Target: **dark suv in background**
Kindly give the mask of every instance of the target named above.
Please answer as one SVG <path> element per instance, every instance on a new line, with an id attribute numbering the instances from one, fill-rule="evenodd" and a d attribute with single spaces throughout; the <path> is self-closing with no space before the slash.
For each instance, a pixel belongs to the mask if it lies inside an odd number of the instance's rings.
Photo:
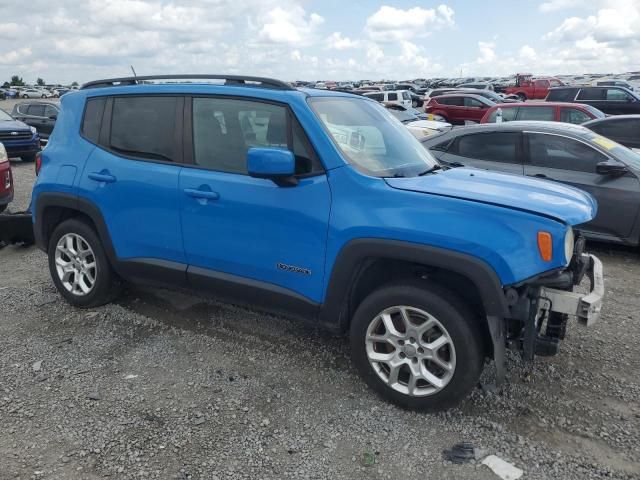
<path id="1" fill-rule="evenodd" d="M 13 118 L 35 128 L 38 132 L 41 138 L 47 139 L 52 132 L 60 110 L 58 106 L 47 102 L 33 101 L 31 102 L 24 102 L 14 105 L 12 112 Z"/>
<path id="2" fill-rule="evenodd" d="M 582 103 L 590 105 L 607 114 L 614 115 L 633 114 L 640 113 L 640 98 L 635 93 L 624 87 L 608 86 L 604 87 L 559 87 L 550 89 L 545 101 L 561 102 Z"/>

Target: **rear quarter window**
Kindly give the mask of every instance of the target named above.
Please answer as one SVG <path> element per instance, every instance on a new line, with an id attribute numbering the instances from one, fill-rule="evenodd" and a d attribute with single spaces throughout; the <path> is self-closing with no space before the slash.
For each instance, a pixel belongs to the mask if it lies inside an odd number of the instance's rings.
<path id="1" fill-rule="evenodd" d="M 97 144 L 99 140 L 99 136 L 102 123 L 102 119 L 106 100 L 105 97 L 100 97 L 96 98 L 91 98 L 87 100 L 82 125 L 81 132 L 84 137 L 92 143 Z"/>
<path id="2" fill-rule="evenodd" d="M 498 110 L 502 110 L 502 122 L 506 122 L 515 120 L 518 111 L 518 107 L 505 107 L 507 108 L 500 107 L 492 111 L 488 118 L 488 123 L 495 123 L 497 120 Z"/>

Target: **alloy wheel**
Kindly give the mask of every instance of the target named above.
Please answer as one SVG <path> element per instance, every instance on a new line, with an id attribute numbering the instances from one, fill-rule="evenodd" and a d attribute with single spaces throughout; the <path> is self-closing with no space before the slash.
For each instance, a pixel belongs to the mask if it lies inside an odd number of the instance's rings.
<path id="1" fill-rule="evenodd" d="M 435 394 L 447 386 L 454 375 L 456 364 L 456 356 L 453 342 L 449 334 L 441 322 L 424 310 L 408 306 L 393 306 L 379 313 L 369 324 L 365 339 L 366 351 L 370 364 L 380 379 L 393 389 L 403 394 L 415 397 L 421 397 Z"/>
<path id="2" fill-rule="evenodd" d="M 58 276 L 65 289 L 74 295 L 81 296 L 89 294 L 94 289 L 97 273 L 97 268 L 96 259 L 93 251 L 87 241 L 81 236 L 75 233 L 67 233 L 60 238 L 56 246 L 55 257 L 55 265 Z"/>

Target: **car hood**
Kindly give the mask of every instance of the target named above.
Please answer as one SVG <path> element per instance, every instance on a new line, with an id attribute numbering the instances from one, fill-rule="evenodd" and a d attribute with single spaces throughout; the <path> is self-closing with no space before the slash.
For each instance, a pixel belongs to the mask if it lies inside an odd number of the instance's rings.
<path id="1" fill-rule="evenodd" d="M 452 197 L 507 207 L 553 218 L 569 225 L 578 225 L 591 220 L 597 213 L 597 203 L 590 195 L 580 190 L 550 181 L 532 179 L 515 175 L 505 174 L 470 168 L 453 168 L 439 173 L 410 178 L 386 178 L 386 182 L 393 188 L 404 190 Z"/>
<path id="2" fill-rule="evenodd" d="M 29 126 L 24 123 L 20 121 L 14 120 L 9 121 L 0 121 L 0 130 L 5 131 L 9 130 L 12 131 L 19 131 L 30 130 Z"/>

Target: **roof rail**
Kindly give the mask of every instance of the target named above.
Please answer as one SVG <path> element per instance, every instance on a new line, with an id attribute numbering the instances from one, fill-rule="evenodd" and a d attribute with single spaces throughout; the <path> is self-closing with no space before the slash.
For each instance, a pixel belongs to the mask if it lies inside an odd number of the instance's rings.
<path id="1" fill-rule="evenodd" d="M 255 84 L 260 87 L 284 90 L 294 90 L 290 85 L 282 81 L 270 78 L 246 76 L 234 75 L 184 74 L 186 75 L 167 75 L 135 76 L 98 80 L 89 82 L 82 85 L 81 89 L 100 88 L 116 86 L 135 85 L 146 81 L 159 80 L 225 80 L 225 85 L 238 85 Z"/>

